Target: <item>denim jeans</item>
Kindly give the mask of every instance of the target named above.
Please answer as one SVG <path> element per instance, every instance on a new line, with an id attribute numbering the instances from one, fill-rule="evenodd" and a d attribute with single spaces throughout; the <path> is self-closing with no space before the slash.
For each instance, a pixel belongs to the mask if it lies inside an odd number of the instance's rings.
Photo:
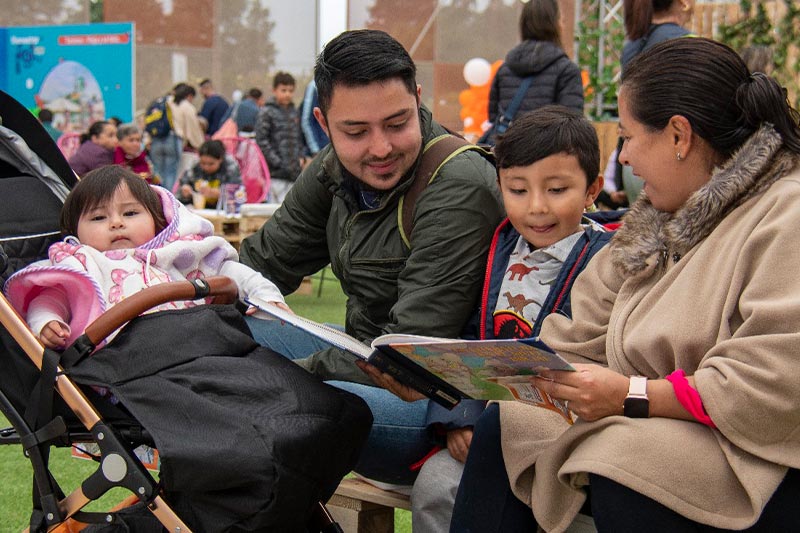
<path id="1" fill-rule="evenodd" d="M 427 400 L 405 402 L 383 388 L 340 381 L 330 381 L 331 384 L 360 396 L 369 405 L 374 419 L 372 429 L 355 470 L 362 476 L 386 483 L 408 485 L 414 482 L 417 473 L 409 467 L 424 457 L 432 448 L 432 442 L 426 427 Z M 247 316 L 247 322 L 256 341 L 290 359 L 300 359 L 331 346 L 316 337 L 294 327 L 276 320 L 262 320 Z"/>
<path id="2" fill-rule="evenodd" d="M 167 137 L 161 138 L 152 138 L 150 148 L 149 155 L 153 165 L 155 173 L 161 178 L 161 186 L 171 191 L 172 190 L 176 180 L 181 151 L 181 140 L 176 136 L 174 132 L 170 132 Z"/>

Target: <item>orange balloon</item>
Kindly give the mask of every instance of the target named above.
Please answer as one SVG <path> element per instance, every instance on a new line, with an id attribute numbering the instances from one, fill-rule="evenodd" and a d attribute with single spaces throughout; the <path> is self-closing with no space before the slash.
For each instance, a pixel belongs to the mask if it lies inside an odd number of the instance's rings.
<path id="1" fill-rule="evenodd" d="M 482 125 L 488 121 L 488 104 L 491 85 L 497 71 L 503 63 L 503 60 L 497 60 L 491 66 L 491 75 L 489 81 L 485 84 L 481 86 L 471 86 L 459 94 L 459 102 L 461 106 L 460 117 L 464 124 L 464 133 L 480 136 L 483 132 Z"/>

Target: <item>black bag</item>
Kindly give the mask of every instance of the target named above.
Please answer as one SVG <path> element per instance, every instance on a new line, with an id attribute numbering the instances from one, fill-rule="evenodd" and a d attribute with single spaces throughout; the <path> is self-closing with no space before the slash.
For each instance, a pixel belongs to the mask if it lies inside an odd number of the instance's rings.
<path id="1" fill-rule="evenodd" d="M 329 500 L 342 477 L 354 468 L 371 426 L 372 417 L 368 406 L 357 396 L 325 384 L 289 360 L 255 343 L 242 316 L 231 306 L 204 305 L 188 309 L 144 315 L 130 322 L 110 344 L 71 369 L 74 379 L 83 384 L 108 386 L 113 394 L 152 435 L 161 458 L 161 479 L 166 500 L 195 531 L 303 531 L 316 502 Z"/>
<path id="2" fill-rule="evenodd" d="M 529 88 L 533 80 L 533 76 L 527 76 L 522 82 L 509 105 L 508 109 L 503 112 L 498 114 L 492 126 L 478 139 L 477 144 L 482 145 L 494 146 L 496 143 L 496 137 L 505 133 L 510 126 L 524 98 L 525 94 Z"/>

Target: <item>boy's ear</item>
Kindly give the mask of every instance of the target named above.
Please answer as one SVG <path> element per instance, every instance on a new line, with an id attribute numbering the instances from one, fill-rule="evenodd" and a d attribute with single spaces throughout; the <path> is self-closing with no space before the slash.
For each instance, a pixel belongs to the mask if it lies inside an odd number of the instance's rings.
<path id="1" fill-rule="evenodd" d="M 585 208 L 589 209 L 588 208 L 592 206 L 603 188 L 604 182 L 604 176 L 600 173 L 595 180 L 588 188 L 586 193 L 585 202 Z"/>

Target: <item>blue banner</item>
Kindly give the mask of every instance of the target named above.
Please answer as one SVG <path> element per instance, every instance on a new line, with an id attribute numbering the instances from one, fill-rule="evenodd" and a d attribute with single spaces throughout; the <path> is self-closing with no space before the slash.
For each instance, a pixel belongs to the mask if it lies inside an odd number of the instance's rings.
<path id="1" fill-rule="evenodd" d="M 53 125 L 62 130 L 84 131 L 92 122 L 115 116 L 127 123 L 133 119 L 134 93 L 134 49 L 135 35 L 132 23 L 99 23 L 77 25 L 14 27 L 0 28 L 0 87 L 34 112 L 46 107 L 54 113 Z"/>

